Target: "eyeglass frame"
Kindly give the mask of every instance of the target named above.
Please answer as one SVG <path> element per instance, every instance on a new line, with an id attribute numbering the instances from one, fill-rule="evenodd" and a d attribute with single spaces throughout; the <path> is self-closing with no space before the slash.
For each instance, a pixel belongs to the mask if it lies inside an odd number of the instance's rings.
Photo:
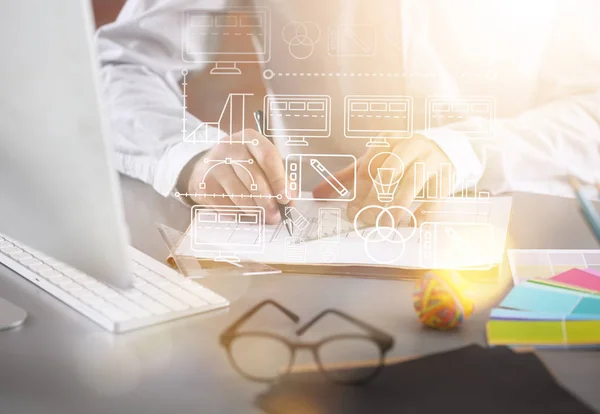
<path id="1" fill-rule="evenodd" d="M 220 334 L 220 345 L 226 349 L 230 363 L 241 376 L 254 382 L 271 383 L 289 374 L 294 366 L 296 352 L 301 349 L 310 351 L 321 373 L 332 382 L 348 385 L 361 385 L 369 382 L 377 376 L 384 367 L 386 353 L 394 346 L 394 338 L 390 335 L 365 322 L 359 320 L 341 311 L 334 309 L 327 309 L 321 312 L 295 331 L 296 335 L 301 336 L 309 329 L 326 315 L 334 314 L 352 323 L 366 331 L 370 335 L 352 334 L 339 334 L 330 336 L 315 342 L 302 342 L 292 341 L 283 336 L 264 331 L 251 331 L 239 332 L 240 327 L 266 305 L 273 305 L 297 324 L 301 318 L 293 312 L 273 300 L 266 300 L 257 304 L 245 313 L 235 322 Z M 379 364 L 371 374 L 363 378 L 346 381 L 332 378 L 319 357 L 318 349 L 324 344 L 336 340 L 353 338 L 368 339 L 377 345 L 380 351 Z M 275 339 L 286 345 L 290 351 L 290 363 L 280 375 L 269 378 L 256 377 L 245 372 L 236 362 L 231 349 L 231 345 L 235 339 L 243 336 L 260 336 Z"/>

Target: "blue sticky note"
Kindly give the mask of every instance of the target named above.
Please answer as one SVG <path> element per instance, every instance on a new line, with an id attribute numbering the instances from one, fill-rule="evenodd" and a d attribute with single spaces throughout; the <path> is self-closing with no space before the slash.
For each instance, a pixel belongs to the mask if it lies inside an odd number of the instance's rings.
<path id="1" fill-rule="evenodd" d="M 582 295 L 580 293 L 563 289 L 550 287 L 533 283 L 524 282 L 522 284 L 515 286 L 499 305 L 501 307 L 540 312 L 548 312 L 558 314 L 570 314 L 577 305 Z"/>
<path id="2" fill-rule="evenodd" d="M 591 314 L 598 315 L 598 319 L 600 319 L 600 298 L 592 297 L 583 297 L 573 310 L 572 314 Z"/>

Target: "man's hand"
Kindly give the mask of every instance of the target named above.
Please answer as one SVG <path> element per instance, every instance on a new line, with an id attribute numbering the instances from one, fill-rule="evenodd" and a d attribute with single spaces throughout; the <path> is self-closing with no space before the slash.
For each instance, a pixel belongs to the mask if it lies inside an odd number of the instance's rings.
<path id="1" fill-rule="evenodd" d="M 286 181 L 284 165 L 277 149 L 270 141 L 255 130 L 244 130 L 244 140 L 248 144 L 231 144 L 227 138 L 218 143 L 215 147 L 201 156 L 191 167 L 188 181 L 183 186 L 189 194 L 216 194 L 218 197 L 191 196 L 194 202 L 205 205 L 222 205 L 237 206 L 242 209 L 246 206 L 260 206 L 264 208 L 266 213 L 266 223 L 271 224 L 279 223 L 280 219 L 277 203 L 286 204 L 290 201 L 286 198 L 285 185 Z M 231 136 L 231 141 L 241 141 L 242 131 Z M 253 140 L 258 141 L 258 145 L 251 144 Z M 224 162 L 230 158 L 231 162 Z"/>
<path id="2" fill-rule="evenodd" d="M 349 219 L 353 219 L 362 208 L 370 205 L 387 206 L 395 205 L 409 208 L 415 197 L 427 185 L 426 181 L 419 178 L 415 180 L 414 164 L 418 162 L 424 163 L 426 172 L 440 171 L 441 163 L 449 163 L 449 159 L 436 143 L 422 136 L 416 136 L 407 140 L 390 140 L 392 148 L 371 148 L 361 157 L 357 161 L 357 185 L 356 198 L 348 204 L 347 214 Z M 388 203 L 379 202 L 377 192 L 371 177 L 377 177 L 379 168 L 391 168 L 398 172 L 403 170 L 403 175 L 399 182 L 392 201 Z M 344 184 L 350 187 L 354 179 L 354 169 L 351 165 L 335 173 L 336 177 Z M 329 186 L 323 181 L 313 191 L 314 198 L 331 198 L 336 196 Z M 380 211 L 375 209 L 361 213 L 360 218 L 365 224 L 374 225 Z M 448 179 L 441 180 L 441 194 L 436 195 L 440 198 L 448 196 L 451 190 Z M 389 210 L 397 224 L 403 213 L 400 209 Z M 382 225 L 389 225 L 389 223 L 378 223 Z M 379 154 L 369 166 L 372 159 Z M 418 188 L 414 187 L 416 182 Z M 420 214 L 416 214 L 418 219 Z"/>

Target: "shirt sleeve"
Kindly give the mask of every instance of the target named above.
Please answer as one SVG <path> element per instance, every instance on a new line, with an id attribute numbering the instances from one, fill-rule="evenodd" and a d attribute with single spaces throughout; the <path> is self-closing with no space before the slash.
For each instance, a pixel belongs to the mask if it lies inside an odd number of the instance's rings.
<path id="1" fill-rule="evenodd" d="M 553 31 L 549 38 L 539 75 L 537 105 L 533 108 L 510 118 L 496 119 L 493 124 L 493 136 L 489 139 L 469 140 L 466 134 L 459 132 L 491 127 L 481 119 L 471 119 L 428 131 L 427 135 L 438 144 L 457 169 L 457 189 L 461 189 L 459 179 L 478 180 L 479 189 L 487 189 L 493 194 L 508 192 L 539 192 L 567 196 L 572 194 L 567 178 L 572 175 L 582 182 L 591 184 L 600 182 L 600 51 L 595 40 L 600 38 L 600 26 L 591 19 L 581 20 L 583 4 L 587 9 L 586 16 L 600 15 L 600 5 L 596 2 L 564 2 Z"/>
<path id="2" fill-rule="evenodd" d="M 106 102 L 113 135 L 116 168 L 122 173 L 152 185 L 157 192 L 167 197 L 174 189 L 180 173 L 187 163 L 198 154 L 208 149 L 226 135 L 223 131 L 205 124 L 202 128 L 207 138 L 205 143 L 184 142 L 183 131 L 191 132 L 204 124 L 189 113 L 185 114 L 180 86 L 183 70 L 193 71 L 202 69 L 202 65 L 183 62 L 181 50 L 181 17 L 185 8 L 193 5 L 194 1 L 170 0 L 129 0 L 116 21 L 99 29 L 96 36 L 101 66 L 101 86 Z"/>

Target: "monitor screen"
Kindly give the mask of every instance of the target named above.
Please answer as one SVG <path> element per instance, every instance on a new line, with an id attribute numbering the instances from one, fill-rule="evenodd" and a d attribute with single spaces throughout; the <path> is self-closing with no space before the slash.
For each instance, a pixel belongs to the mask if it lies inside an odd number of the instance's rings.
<path id="1" fill-rule="evenodd" d="M 266 95 L 264 103 L 265 123 L 264 128 L 265 134 L 269 137 L 275 137 L 277 136 L 286 137 L 326 138 L 330 136 L 331 130 L 330 96 L 303 95 Z"/>
<path id="2" fill-rule="evenodd" d="M 193 9 L 184 11 L 182 31 L 182 46 L 183 60 L 187 62 L 221 63 L 268 62 L 270 53 L 270 12 L 268 8 L 255 7 L 249 8 L 236 8 L 232 7 L 222 11 Z M 242 37 L 253 37 L 255 41 L 237 41 Z"/>
<path id="3" fill-rule="evenodd" d="M 220 254 L 224 252 L 235 253 L 259 253 L 263 251 L 265 246 L 265 215 L 263 207 L 244 207 L 243 211 L 233 206 L 193 206 L 192 211 L 192 250 L 199 252 Z"/>
<path id="4" fill-rule="evenodd" d="M 349 138 L 371 138 L 380 134 L 384 134 L 388 138 L 411 138 L 413 130 L 413 105 L 412 98 L 407 96 L 360 96 L 347 96 L 345 100 L 345 136 Z"/>
<path id="5" fill-rule="evenodd" d="M 462 132 L 472 138 L 491 138 L 493 134 L 495 115 L 495 99 L 492 97 L 432 97 L 427 99 L 427 130 L 450 123 L 456 123 L 468 119 L 479 118 L 481 122 L 472 122 L 455 125 L 453 129 L 458 132 Z"/>

